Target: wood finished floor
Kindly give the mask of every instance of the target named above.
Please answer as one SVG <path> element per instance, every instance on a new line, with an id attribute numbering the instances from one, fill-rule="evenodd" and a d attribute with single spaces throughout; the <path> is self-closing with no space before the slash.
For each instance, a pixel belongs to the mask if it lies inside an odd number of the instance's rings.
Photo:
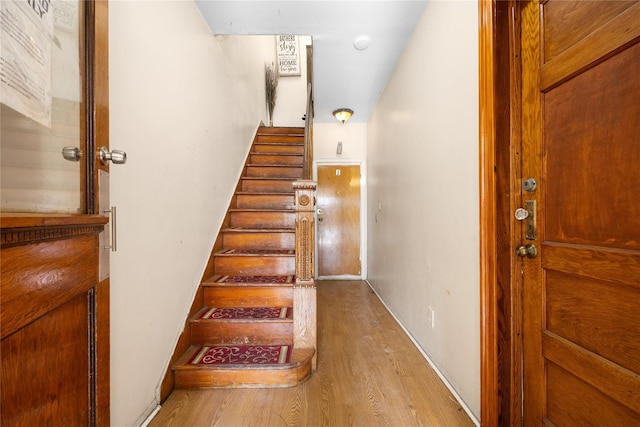
<path id="1" fill-rule="evenodd" d="M 318 286 L 318 339 L 319 343 L 318 368 L 309 380 L 297 387 L 277 389 L 241 389 L 177 390 L 172 393 L 149 426 L 227 426 L 231 427 L 330 426 L 391 426 L 395 427 L 422 426 L 473 426 L 474 424 L 366 283 L 361 281 L 319 281 Z"/>

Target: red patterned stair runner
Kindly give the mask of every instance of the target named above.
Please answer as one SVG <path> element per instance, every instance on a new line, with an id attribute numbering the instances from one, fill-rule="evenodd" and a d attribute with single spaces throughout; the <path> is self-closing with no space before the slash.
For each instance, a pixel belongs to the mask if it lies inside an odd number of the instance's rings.
<path id="1" fill-rule="evenodd" d="M 289 284 L 294 282 L 294 275 L 282 275 L 278 276 L 270 275 L 254 275 L 250 276 L 232 275 L 217 275 L 210 278 L 206 283 L 235 283 L 233 284 L 242 283 L 267 284 Z"/>
<path id="2" fill-rule="evenodd" d="M 291 307 L 232 307 L 218 308 L 212 307 L 204 310 L 198 318 L 203 320 L 210 319 L 291 319 L 293 311 Z"/>
<path id="3" fill-rule="evenodd" d="M 293 255 L 296 251 L 292 249 L 227 249 L 219 252 L 219 254 L 223 254 L 248 255 Z"/>
<path id="4" fill-rule="evenodd" d="M 250 364 L 269 365 L 286 364 L 290 362 L 291 350 L 291 346 L 287 345 L 280 346 L 280 345 L 271 346 L 267 345 L 248 345 L 244 346 L 209 346 L 203 347 L 189 360 L 188 364 L 195 365 L 243 365 Z"/>

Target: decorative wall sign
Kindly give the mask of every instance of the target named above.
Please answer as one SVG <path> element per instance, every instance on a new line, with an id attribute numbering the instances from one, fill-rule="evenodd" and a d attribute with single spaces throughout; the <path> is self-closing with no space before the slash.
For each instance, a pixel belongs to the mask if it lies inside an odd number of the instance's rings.
<path id="1" fill-rule="evenodd" d="M 276 35 L 277 47 L 277 57 L 280 76 L 300 76 L 300 61 L 298 36 L 292 35 Z"/>

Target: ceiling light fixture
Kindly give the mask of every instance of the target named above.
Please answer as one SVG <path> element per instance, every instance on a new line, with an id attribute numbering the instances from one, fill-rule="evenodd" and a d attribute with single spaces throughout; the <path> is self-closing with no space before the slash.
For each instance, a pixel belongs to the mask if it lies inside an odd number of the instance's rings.
<path id="1" fill-rule="evenodd" d="M 353 115 L 353 111 L 350 109 L 345 108 L 341 108 L 334 111 L 333 110 L 333 115 L 335 116 L 337 120 L 341 121 L 343 124 Z"/>

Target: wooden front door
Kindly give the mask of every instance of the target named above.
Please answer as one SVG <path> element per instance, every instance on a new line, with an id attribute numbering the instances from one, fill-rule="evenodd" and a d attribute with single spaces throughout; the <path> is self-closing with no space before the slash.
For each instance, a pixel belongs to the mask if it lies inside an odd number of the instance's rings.
<path id="1" fill-rule="evenodd" d="M 524 307 L 524 425 L 587 426 L 623 426 L 640 425 L 640 201 L 636 194 L 640 186 L 640 1 L 576 1 L 546 0 L 528 2 L 522 8 L 522 105 L 523 179 L 534 178 L 539 186 L 522 190 L 522 202 L 535 201 L 537 236 L 527 236 L 523 220 L 521 243 L 537 245 L 537 258 L 522 258 Z"/>
<path id="2" fill-rule="evenodd" d="M 332 165 L 330 166 L 318 166 L 317 175 L 317 239 L 318 273 L 318 277 L 361 276 L 360 245 L 360 165 Z"/>
<path id="3" fill-rule="evenodd" d="M 1 219 L 0 290 L 0 422 L 2 426 L 88 425 L 109 426 L 109 394 L 109 278 L 99 273 L 100 244 L 99 239 L 109 218 L 98 210 L 98 169 L 107 170 L 97 159 L 96 147 L 108 146 L 108 66 L 107 1 L 67 2 L 2 2 L 13 11 L 2 16 L 3 31 L 10 26 L 14 38 L 39 31 L 28 23 L 35 19 L 25 12 L 54 13 L 57 6 L 61 8 L 54 25 L 61 33 L 50 40 L 52 50 L 62 50 L 67 54 L 52 67 L 52 109 L 59 111 L 50 128 L 32 119 L 28 112 L 17 112 L 15 105 L 3 105 L 2 109 L 12 120 L 2 120 L 2 133 L 11 137 L 2 139 L 4 185 L 20 184 L 3 193 L 3 210 Z M 76 180 L 78 205 L 67 211 L 51 203 L 65 188 L 51 190 L 46 185 L 58 185 L 49 173 L 57 160 L 71 181 Z M 61 138 L 65 145 L 79 147 L 78 166 L 64 162 L 58 142 Z M 25 148 L 31 153 L 16 155 L 16 149 Z M 23 200 L 28 200 L 34 209 L 24 208 Z"/>

